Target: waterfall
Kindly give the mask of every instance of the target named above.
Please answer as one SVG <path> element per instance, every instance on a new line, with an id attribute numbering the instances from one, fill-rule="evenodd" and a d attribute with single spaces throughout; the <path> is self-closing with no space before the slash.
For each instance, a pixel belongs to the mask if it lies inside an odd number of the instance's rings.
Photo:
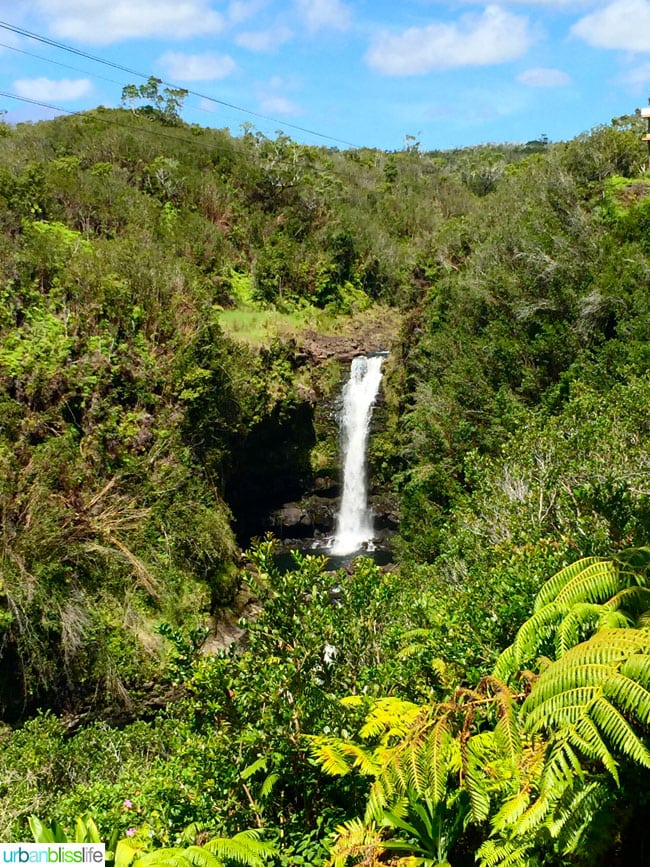
<path id="1" fill-rule="evenodd" d="M 338 556 L 354 553 L 373 538 L 373 519 L 367 503 L 366 452 L 371 415 L 382 377 L 381 367 L 385 356 L 375 355 L 370 357 L 362 356 L 353 359 L 349 379 L 343 390 L 343 404 L 340 419 L 343 453 L 343 491 L 331 553 Z"/>

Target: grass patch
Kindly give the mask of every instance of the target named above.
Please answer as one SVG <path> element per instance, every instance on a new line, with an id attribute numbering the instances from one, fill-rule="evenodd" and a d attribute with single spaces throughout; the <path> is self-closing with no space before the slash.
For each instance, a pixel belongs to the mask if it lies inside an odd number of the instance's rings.
<path id="1" fill-rule="evenodd" d="M 307 307 L 293 311 L 284 313 L 275 309 L 259 310 L 244 308 L 225 310 L 219 315 L 219 323 L 227 336 L 254 346 L 267 346 L 276 338 L 288 339 L 308 330 L 312 330 L 327 334 L 340 333 L 341 321 L 349 317 L 332 315 L 321 309 L 313 307 Z"/>
<path id="2" fill-rule="evenodd" d="M 285 340 L 298 337 L 306 331 L 313 331 L 323 335 L 353 336 L 365 331 L 374 331 L 378 329 L 387 335 L 394 336 L 398 332 L 401 319 L 400 315 L 396 309 L 378 305 L 374 305 L 366 310 L 351 314 L 335 314 L 322 309 L 310 306 L 286 312 L 281 312 L 274 308 L 262 310 L 246 306 L 222 311 L 219 315 L 219 322 L 224 332 L 228 337 L 255 347 L 269 346 L 276 337 Z"/>

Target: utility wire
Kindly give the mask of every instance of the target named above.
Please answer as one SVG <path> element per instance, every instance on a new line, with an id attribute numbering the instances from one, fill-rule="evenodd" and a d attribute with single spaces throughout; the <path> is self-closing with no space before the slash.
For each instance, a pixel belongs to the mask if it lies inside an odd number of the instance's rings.
<path id="1" fill-rule="evenodd" d="M 0 20 L 0 28 L 56 48 L 113 68 L 146 80 L 153 76 L 130 68 L 106 59 L 96 56 L 84 51 Z M 359 148 L 360 146 L 348 141 L 300 126 L 291 123 L 280 121 L 274 118 L 187 88 L 180 88 L 178 85 L 159 79 L 164 86 L 184 90 L 189 94 L 254 117 L 258 118 L 314 136 L 346 145 L 353 148 Z"/>
<path id="2" fill-rule="evenodd" d="M 231 147 L 203 141 L 199 138 L 189 138 L 178 135 L 174 135 L 160 130 L 158 126 L 154 129 L 148 129 L 141 127 L 136 129 L 131 125 L 112 118 L 104 117 L 100 111 L 94 110 L 92 114 L 92 118 L 108 126 L 112 126 L 152 136 L 158 140 L 165 139 L 180 144 L 184 144 L 193 147 L 203 147 L 210 151 L 231 152 Z M 8 98 L 71 116 L 75 116 L 83 118 L 91 115 L 85 110 L 75 111 L 45 102 L 21 96 L 4 90 L 0 90 L 0 98 Z M 320 168 L 312 164 L 309 170 L 315 174 L 340 177 L 343 181 L 347 179 L 347 175 L 333 168 Z"/>
<path id="3" fill-rule="evenodd" d="M 0 96 L 72 116 L 82 117 L 88 114 L 86 110 L 75 111 L 41 101 L 18 95 L 4 90 L 0 90 Z M 195 146 L 199 143 L 196 139 L 191 139 L 166 133 L 158 129 L 152 130 L 141 128 L 138 132 L 179 143 Z M 106 118 L 95 110 L 92 118 L 106 125 L 119 127 L 133 132 L 133 126 L 114 119 Z M 209 145 L 211 150 L 229 151 L 231 149 L 218 145 Z"/>
<path id="4" fill-rule="evenodd" d="M 115 84 L 122 87 L 124 83 L 97 74 L 86 71 L 74 66 L 28 51 L 6 43 L 0 42 L 0 47 L 6 49 L 61 67 L 66 69 L 84 74 L 100 80 Z"/>
<path id="5" fill-rule="evenodd" d="M 124 81 L 118 81 L 81 68 L 60 62 L 46 56 L 22 49 L 4 42 L 0 42 L 0 48 L 4 48 L 50 64 L 56 65 L 62 68 L 77 72 L 95 79 L 124 87 Z M 193 105 L 194 109 L 214 116 L 216 112 L 201 105 Z"/>

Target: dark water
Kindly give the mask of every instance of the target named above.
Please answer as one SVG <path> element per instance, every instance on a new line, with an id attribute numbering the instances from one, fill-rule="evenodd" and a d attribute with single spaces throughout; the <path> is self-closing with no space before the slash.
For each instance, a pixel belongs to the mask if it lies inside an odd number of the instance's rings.
<path id="1" fill-rule="evenodd" d="M 350 566 L 359 557 L 365 557 L 371 559 L 380 566 L 385 566 L 394 562 L 390 540 L 385 540 L 375 545 L 365 546 L 355 552 L 342 556 L 335 556 L 331 554 L 331 539 L 304 539 L 291 542 L 282 547 L 276 555 L 275 561 L 281 571 L 291 571 L 297 567 L 290 551 L 298 551 L 304 555 L 322 555 L 328 558 L 327 569 L 331 571 Z"/>

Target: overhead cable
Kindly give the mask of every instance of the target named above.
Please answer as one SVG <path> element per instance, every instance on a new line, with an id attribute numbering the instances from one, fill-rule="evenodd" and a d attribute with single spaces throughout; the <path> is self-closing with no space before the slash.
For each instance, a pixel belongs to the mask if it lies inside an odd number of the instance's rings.
<path id="1" fill-rule="evenodd" d="M 25 29 L 16 26 L 4 21 L 0 21 L 0 27 L 17 35 L 25 37 L 110 67 L 145 80 L 155 76 L 135 70 L 115 62 L 89 53 Z M 355 148 L 360 147 L 351 142 L 329 135 L 277 119 L 190 89 L 180 87 L 179 85 L 158 79 L 165 86 L 186 91 L 187 93 L 233 110 L 317 137 Z"/>

